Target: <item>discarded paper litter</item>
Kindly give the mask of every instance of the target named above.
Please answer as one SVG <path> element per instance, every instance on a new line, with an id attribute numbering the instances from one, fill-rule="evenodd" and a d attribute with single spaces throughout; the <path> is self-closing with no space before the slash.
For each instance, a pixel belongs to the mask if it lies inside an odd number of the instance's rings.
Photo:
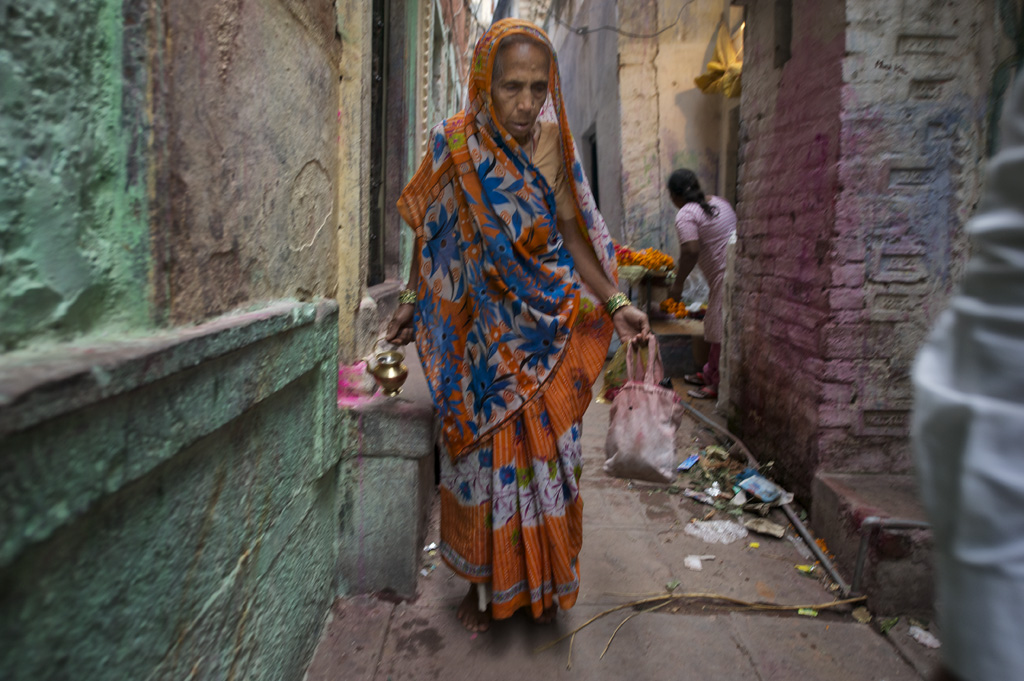
<path id="1" fill-rule="evenodd" d="M 855 609 L 852 613 L 853 618 L 859 623 L 866 624 L 872 620 L 872 616 L 870 612 L 867 608 L 862 606 Z"/>
<path id="2" fill-rule="evenodd" d="M 684 566 L 689 569 L 695 571 L 702 571 L 702 561 L 710 561 L 715 559 L 715 555 L 689 555 L 684 558 Z"/>
<path id="3" fill-rule="evenodd" d="M 712 520 L 710 521 L 696 521 L 689 524 L 685 527 L 684 532 L 689 535 L 694 536 L 710 543 L 716 543 L 729 544 L 749 535 L 747 529 L 735 522 L 723 520 Z"/>
<path id="4" fill-rule="evenodd" d="M 708 505 L 714 505 L 714 499 L 704 492 L 700 492 L 689 489 L 684 489 L 682 493 L 687 497 Z"/>
<path id="5" fill-rule="evenodd" d="M 775 537 L 780 539 L 784 537 L 786 532 L 786 528 L 763 518 L 755 518 L 744 521 L 744 527 L 757 533 Z"/>
<path id="6" fill-rule="evenodd" d="M 692 454 L 683 461 L 676 469 L 680 472 L 684 472 L 689 470 L 698 462 L 699 458 L 699 454 Z"/>
<path id="7" fill-rule="evenodd" d="M 917 642 L 926 647 L 936 649 L 940 647 L 941 643 L 933 634 L 917 626 L 910 626 L 907 633 Z"/>

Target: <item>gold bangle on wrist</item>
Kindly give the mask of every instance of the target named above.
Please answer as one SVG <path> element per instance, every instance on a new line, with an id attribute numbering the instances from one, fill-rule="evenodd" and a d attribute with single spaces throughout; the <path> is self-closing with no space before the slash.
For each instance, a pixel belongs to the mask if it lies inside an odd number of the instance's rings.
<path id="1" fill-rule="evenodd" d="M 415 304 L 418 299 L 417 293 L 411 289 L 407 288 L 399 293 L 398 301 L 400 305 L 411 304 Z"/>
<path id="2" fill-rule="evenodd" d="M 628 306 L 632 304 L 628 296 L 622 292 L 618 292 L 610 297 L 606 302 L 605 305 L 606 310 L 610 316 L 623 307 Z"/>

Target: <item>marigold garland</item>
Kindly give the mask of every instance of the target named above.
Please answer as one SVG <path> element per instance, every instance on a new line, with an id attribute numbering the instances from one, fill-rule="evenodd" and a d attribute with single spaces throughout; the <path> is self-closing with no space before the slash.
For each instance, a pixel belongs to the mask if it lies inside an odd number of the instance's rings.
<path id="1" fill-rule="evenodd" d="M 653 271 L 674 269 L 675 264 L 672 257 L 654 248 L 647 248 L 637 251 L 619 244 L 615 244 L 615 248 L 617 261 L 620 266 L 640 266 Z"/>
<path id="2" fill-rule="evenodd" d="M 661 302 L 660 307 L 661 311 L 680 319 L 688 317 L 696 319 L 703 319 L 707 307 L 706 303 L 701 305 L 699 310 L 689 311 L 685 302 L 675 300 L 671 298 L 667 298 Z"/>

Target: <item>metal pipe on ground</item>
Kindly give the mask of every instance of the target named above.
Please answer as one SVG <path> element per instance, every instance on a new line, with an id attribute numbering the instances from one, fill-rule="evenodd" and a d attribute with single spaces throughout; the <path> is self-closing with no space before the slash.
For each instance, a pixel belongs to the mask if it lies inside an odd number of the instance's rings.
<path id="1" fill-rule="evenodd" d="M 817 544 L 806 527 L 789 504 L 783 504 L 779 506 L 783 511 L 809 549 L 824 569 L 839 588 L 841 594 L 844 598 L 849 596 L 851 592 L 851 586 L 846 583 L 833 564 Z M 727 429 L 711 420 L 684 401 L 680 401 L 682 405 L 687 412 L 719 434 L 736 444 L 744 454 L 752 468 L 759 469 L 760 465 L 748 448 L 741 440 Z"/>
<path id="2" fill-rule="evenodd" d="M 875 516 L 869 516 L 862 521 L 860 528 L 862 532 L 851 587 L 853 593 L 859 593 L 868 550 L 870 542 L 880 529 L 930 529 L 930 523 L 916 520 Z"/>

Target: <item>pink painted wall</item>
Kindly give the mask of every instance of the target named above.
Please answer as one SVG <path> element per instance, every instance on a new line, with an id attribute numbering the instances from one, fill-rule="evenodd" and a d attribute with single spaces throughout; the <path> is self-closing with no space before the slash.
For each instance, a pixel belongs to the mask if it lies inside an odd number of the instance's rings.
<path id="1" fill-rule="evenodd" d="M 791 58 L 781 67 L 774 66 L 775 42 L 774 2 L 757 2 L 748 6 L 743 85 L 736 266 L 729 348 L 731 378 L 730 393 L 739 431 L 762 462 L 776 461 L 778 478 L 799 493 L 807 490 L 820 458 L 818 432 L 844 416 L 822 406 L 824 402 L 841 400 L 828 384 L 824 359 L 824 330 L 832 310 L 851 304 L 846 293 L 831 290 L 832 241 L 839 184 L 840 123 L 845 16 L 842 0 L 793 0 Z"/>

